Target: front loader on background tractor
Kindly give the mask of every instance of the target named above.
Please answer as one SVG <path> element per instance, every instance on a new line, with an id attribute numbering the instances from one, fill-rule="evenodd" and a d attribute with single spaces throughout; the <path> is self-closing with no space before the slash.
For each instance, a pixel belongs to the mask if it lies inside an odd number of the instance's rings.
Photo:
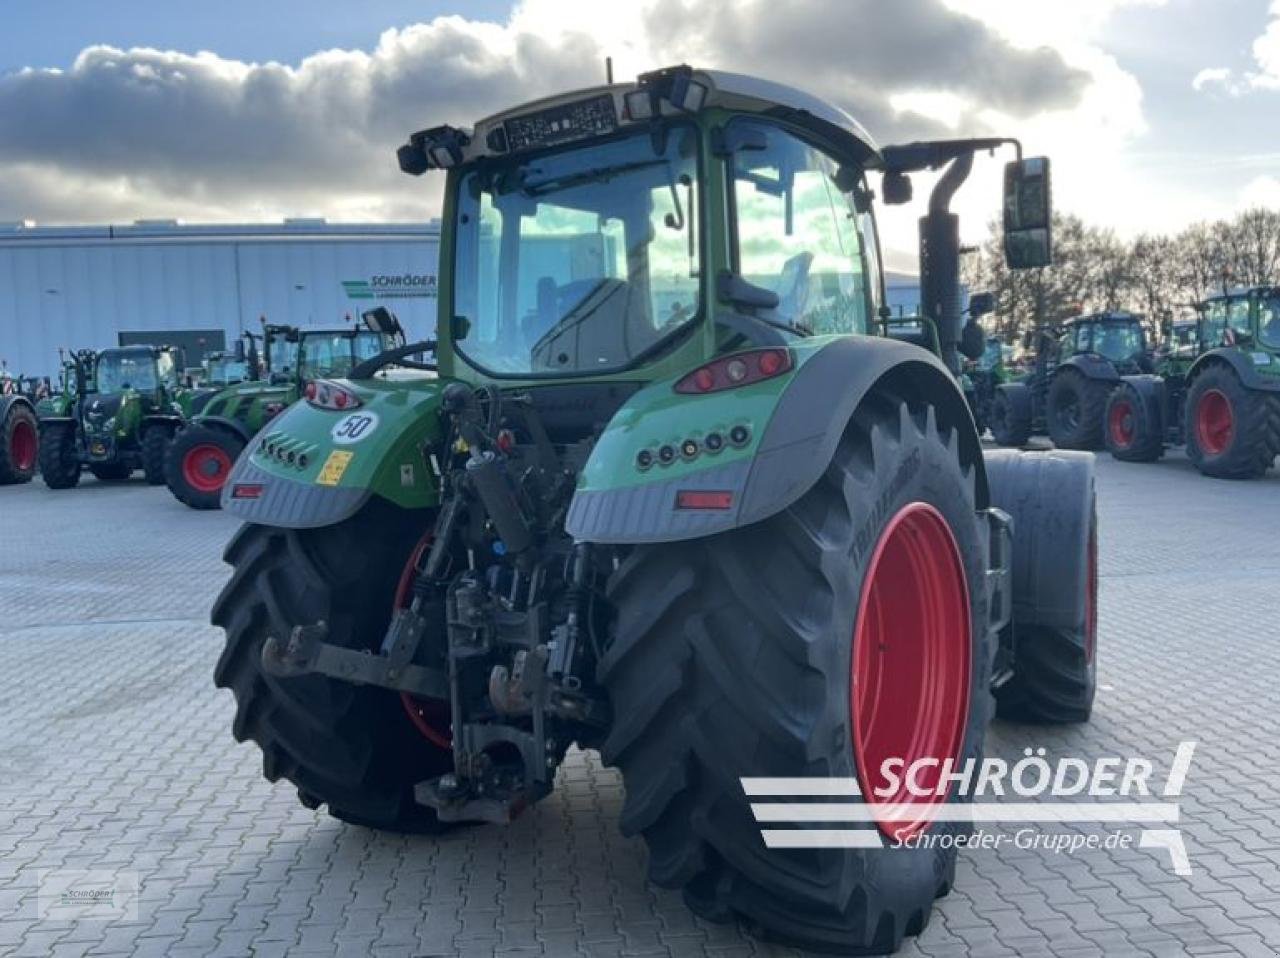
<path id="1" fill-rule="evenodd" d="M 181 350 L 174 347 L 140 345 L 107 349 L 97 353 L 82 351 L 76 354 L 74 394 L 64 396 L 63 408 L 40 417 L 40 472 L 47 487 L 58 490 L 77 486 L 84 466 L 101 482 L 123 482 L 141 467 L 150 485 L 162 484 L 165 451 L 183 420 L 182 398 L 186 390 L 179 377 L 184 366 Z"/>
<path id="2" fill-rule="evenodd" d="M 222 488 L 238 456 L 255 435 L 304 393 L 310 381 L 343 376 L 360 363 L 404 342 L 398 321 L 382 306 L 365 314 L 366 329 L 349 326 L 321 327 L 298 327 L 264 325 L 261 361 L 253 337 L 245 356 L 250 379 L 208 396 L 171 444 L 165 465 L 166 483 L 176 498 L 190 507 L 203 510 L 219 508 Z M 307 453 L 300 454 L 306 464 Z"/>
<path id="3" fill-rule="evenodd" d="M 941 777 L 937 763 L 980 758 L 992 709 L 1033 721 L 1083 721 L 1090 713 L 1095 680 L 1097 542 L 1092 455 L 983 451 L 958 381 L 962 356 L 981 353 L 982 329 L 960 322 L 958 219 L 947 208 L 979 153 L 1012 141 L 962 140 L 879 148 L 850 116 L 807 94 L 755 78 L 678 67 L 525 105 L 462 129 L 442 126 L 413 135 L 398 157 L 407 173 L 445 169 L 437 337 L 386 353 L 317 388 L 248 445 L 223 490 L 223 506 L 246 521 L 225 552 L 233 573 L 212 611 L 227 637 L 214 679 L 236 695 L 235 736 L 261 747 L 266 778 L 290 780 L 306 806 L 370 827 L 425 832 L 459 821 L 505 822 L 549 793 L 569 746 L 598 749 L 625 781 L 621 828 L 646 840 L 652 881 L 681 891 L 697 914 L 809 946 L 883 954 L 920 929 L 955 875 L 955 842 L 897 843 L 928 830 L 945 838 L 968 828 L 941 811 L 968 798 Z M 939 354 L 878 334 L 884 297 L 869 175 L 878 175 L 887 201 L 908 201 L 914 171 L 943 170 L 921 224 L 924 312 L 939 331 Z M 871 816 L 816 848 L 813 830 L 777 828 L 765 842 L 743 785 L 835 787 Z M 1006 168 L 1006 256 L 1014 268 L 1049 261 L 1048 162 L 1019 153 Z M 888 778 L 895 759 L 922 765 L 915 793 Z M 404 363 L 433 353 L 434 376 Z"/>
<path id="4" fill-rule="evenodd" d="M 1128 312 L 1105 312 L 1081 316 L 1062 323 L 1040 327 L 1028 334 L 1028 344 L 1035 347 L 1034 369 L 1022 380 L 997 386 L 991 403 L 990 422 L 993 437 L 1000 446 L 1022 446 L 1033 435 L 1046 435 L 1061 449 L 1095 450 L 1103 448 L 1105 408 L 1110 395 L 1123 376 L 1150 372 L 1154 369 L 1141 317 Z"/>
<path id="5" fill-rule="evenodd" d="M 1188 351 L 1185 343 L 1171 342 L 1153 375 L 1126 376 L 1110 398 L 1106 412 L 1106 446 L 1115 458 L 1131 462 L 1152 462 L 1162 457 L 1167 447 L 1185 444 L 1188 458 L 1204 476 L 1245 481 L 1263 477 L 1280 453 L 1280 287 L 1265 286 L 1223 293 L 1198 304 L 1197 348 Z"/>

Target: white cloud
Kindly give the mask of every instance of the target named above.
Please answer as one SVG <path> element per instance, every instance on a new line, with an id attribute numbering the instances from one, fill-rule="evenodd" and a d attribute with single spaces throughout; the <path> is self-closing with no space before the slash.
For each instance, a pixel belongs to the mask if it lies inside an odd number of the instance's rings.
<path id="1" fill-rule="evenodd" d="M 1280 209 L 1280 177 L 1269 175 L 1261 175 L 1253 179 L 1241 190 L 1238 204 L 1241 209 L 1267 208 L 1274 209 Z"/>
<path id="2" fill-rule="evenodd" d="M 1234 80 L 1233 71 L 1225 66 L 1201 69 L 1192 80 L 1192 89 L 1199 92 L 1211 89 L 1220 89 L 1236 96 L 1241 90 Z"/>
<path id="3" fill-rule="evenodd" d="M 1252 51 L 1259 70 L 1251 79 L 1256 87 L 1266 89 L 1280 89 L 1280 0 L 1273 0 L 1270 9 L 1271 20 L 1262 34 L 1253 42 Z"/>

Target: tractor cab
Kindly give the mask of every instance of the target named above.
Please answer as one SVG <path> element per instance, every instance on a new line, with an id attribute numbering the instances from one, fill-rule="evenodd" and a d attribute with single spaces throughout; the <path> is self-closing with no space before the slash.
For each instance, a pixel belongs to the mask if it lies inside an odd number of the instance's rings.
<path id="1" fill-rule="evenodd" d="M 1208 298 L 1197 307 L 1201 313 L 1200 348 L 1239 347 L 1274 357 L 1273 361 L 1262 365 L 1275 365 L 1280 373 L 1280 286 L 1262 286 L 1234 291 Z"/>
<path id="2" fill-rule="evenodd" d="M 1095 355 L 1108 362 L 1120 372 L 1144 372 L 1149 363 L 1147 339 L 1141 316 L 1126 312 L 1105 312 L 1080 317 L 1069 322 L 1064 339 L 1063 356 L 1080 355 Z"/>

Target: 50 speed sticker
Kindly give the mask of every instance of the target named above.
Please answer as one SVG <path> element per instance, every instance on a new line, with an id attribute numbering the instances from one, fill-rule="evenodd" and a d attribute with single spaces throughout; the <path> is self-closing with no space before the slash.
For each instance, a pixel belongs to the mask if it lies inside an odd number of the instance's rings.
<path id="1" fill-rule="evenodd" d="M 347 415 L 337 422 L 331 429 L 331 438 L 336 444 L 343 445 L 358 443 L 375 432 L 379 424 L 379 416 L 373 412 L 356 412 Z"/>

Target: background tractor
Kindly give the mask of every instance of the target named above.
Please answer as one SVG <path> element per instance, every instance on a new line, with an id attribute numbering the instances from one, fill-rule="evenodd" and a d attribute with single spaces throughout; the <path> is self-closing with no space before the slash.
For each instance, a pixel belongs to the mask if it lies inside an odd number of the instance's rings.
<path id="1" fill-rule="evenodd" d="M 1280 287 L 1266 286 L 1215 295 L 1197 306 L 1200 313 L 1195 347 L 1176 340 L 1161 354 L 1155 375 L 1126 376 L 1109 399 L 1106 415 L 1106 446 L 1115 458 L 1136 463 L 1159 460 L 1168 446 L 1185 444 L 1188 457 L 1201 473 L 1216 478 L 1248 480 L 1262 477 L 1280 454 Z"/>
<path id="2" fill-rule="evenodd" d="M 968 395 L 979 435 L 984 435 L 990 422 L 995 395 L 999 385 L 1015 381 L 1015 374 L 1005 362 L 1005 347 L 999 337 L 988 336 L 982 356 L 975 360 L 966 360 L 964 374 L 969 384 Z"/>
<path id="3" fill-rule="evenodd" d="M 126 481 L 136 469 L 142 468 L 150 485 L 163 483 L 163 462 L 169 443 L 182 422 L 183 412 L 179 398 L 186 390 L 180 380 L 181 350 L 166 346 L 129 346 L 93 353 L 82 351 L 74 356 L 74 392 L 64 393 L 57 408 L 40 417 L 40 470 L 44 481 L 50 489 L 67 489 L 78 484 L 83 466 L 102 482 Z"/>
<path id="4" fill-rule="evenodd" d="M 1108 397 L 1123 375 L 1152 371 L 1153 366 L 1141 317 L 1124 311 L 1085 315 L 1058 325 L 1040 327 L 1029 333 L 1025 344 L 1036 352 L 1032 371 L 1020 381 L 997 385 L 991 404 L 990 422 L 993 438 L 1002 446 L 1022 446 L 1031 436 L 1047 434 L 1059 449 L 1097 450 L 1103 447 L 1104 417 Z"/>
<path id="5" fill-rule="evenodd" d="M 39 441 L 37 407 L 40 384 L 35 380 L 27 380 L 20 376 L 12 378 L 6 370 L 0 377 L 0 485 L 25 483 L 31 481 L 37 468 Z"/>
<path id="6" fill-rule="evenodd" d="M 355 365 L 403 342 L 398 324 L 387 310 L 380 308 L 367 314 L 368 328 L 264 326 L 261 360 L 251 333 L 244 359 L 250 379 L 204 396 L 195 405 L 195 413 L 171 444 L 165 465 L 166 483 L 176 499 L 195 509 L 218 509 L 223 485 L 241 451 L 264 426 L 302 395 L 309 381 L 346 375 Z"/>
<path id="7" fill-rule="evenodd" d="M 567 749 L 576 742 L 620 769 L 627 790 L 620 827 L 648 843 L 650 876 L 712 921 L 740 918 L 765 935 L 829 950 L 887 952 L 920 929 L 955 875 L 954 843 L 901 844 L 915 834 L 959 834 L 967 826 L 935 815 L 966 796 L 929 771 L 918 795 L 886 779 L 886 762 L 961 762 L 979 757 L 993 707 L 1028 721 L 1082 721 L 1090 715 L 1096 671 L 1096 526 L 1091 455 L 983 450 L 958 381 L 963 356 L 981 355 L 985 336 L 959 309 L 959 219 L 947 207 L 980 153 L 1013 141 L 957 140 L 879 148 L 850 116 L 802 92 L 753 78 L 677 67 L 507 110 L 468 129 L 440 127 L 414 134 L 398 155 L 407 173 L 445 168 L 437 335 L 361 363 L 341 379 L 323 379 L 246 446 L 223 490 L 223 507 L 246 521 L 225 552 L 233 571 L 211 614 L 227 637 L 214 679 L 236 695 L 235 735 L 260 746 L 266 778 L 290 780 L 305 805 L 369 827 L 427 832 L 457 821 L 505 822 L 550 792 Z M 921 223 L 923 314 L 937 331 L 937 352 L 882 335 L 885 299 L 870 177 L 888 202 L 907 202 L 918 170 L 943 170 Z M 870 816 L 824 848 L 809 829 L 760 830 L 748 791 L 836 785 Z M 1017 154 L 1005 171 L 1006 258 L 1015 269 L 1049 262 L 1049 162 Z"/>

